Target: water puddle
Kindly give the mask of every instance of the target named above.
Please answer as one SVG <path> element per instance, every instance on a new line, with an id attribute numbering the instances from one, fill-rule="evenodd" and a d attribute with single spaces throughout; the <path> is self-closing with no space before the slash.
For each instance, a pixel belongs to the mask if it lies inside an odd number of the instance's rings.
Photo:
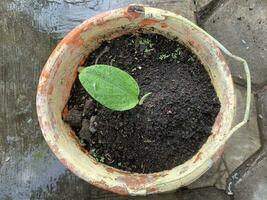
<path id="1" fill-rule="evenodd" d="M 32 193 L 37 190 L 41 189 L 42 191 L 49 192 L 53 191 L 56 187 L 56 184 L 59 178 L 64 175 L 66 169 L 64 167 L 54 156 L 48 148 L 44 140 L 37 148 L 32 151 L 23 153 L 22 155 L 18 152 L 9 153 L 9 156 L 2 162 L 0 174 L 1 178 L 0 185 L 0 199 L 11 199 L 13 200 L 30 199 Z"/>
<path id="2" fill-rule="evenodd" d="M 54 156 L 49 149 L 42 136 L 38 123 L 35 107 L 35 98 L 38 81 L 42 68 L 51 52 L 58 41 L 68 32 L 83 21 L 97 14 L 111 9 L 125 6 L 131 3 L 149 3 L 149 1 L 117 0 L 5 0 L 0 0 L 0 95 L 0 185 L 0 199 L 13 199 L 11 200 L 31 199 L 31 194 L 39 194 L 38 190 L 50 194 L 54 192 L 56 188 L 61 187 L 65 188 L 66 182 L 78 182 L 67 178 L 60 181 L 63 177 L 69 177 L 66 170 Z M 72 183 L 67 186 L 71 188 Z M 88 184 L 84 184 L 86 188 Z"/>
<path id="3" fill-rule="evenodd" d="M 8 3 L 8 9 L 14 11 L 23 11 L 32 16 L 34 20 L 38 23 L 35 24 L 40 31 L 44 31 L 48 33 L 60 33 L 59 37 L 63 37 L 66 33 L 85 20 L 97 14 L 108 10 L 126 6 L 132 3 L 136 3 L 151 4 L 149 5 L 157 4 L 153 1 L 145 0 L 140 1 L 128 0 L 41 0 L 37 1 L 21 0 L 16 0 Z"/>

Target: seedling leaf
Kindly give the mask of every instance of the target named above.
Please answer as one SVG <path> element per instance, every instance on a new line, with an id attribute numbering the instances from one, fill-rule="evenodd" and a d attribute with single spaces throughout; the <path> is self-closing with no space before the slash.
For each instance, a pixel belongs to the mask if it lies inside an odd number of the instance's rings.
<path id="1" fill-rule="evenodd" d="M 139 87 L 135 79 L 126 72 L 115 67 L 107 65 L 97 64 L 99 65 L 93 65 L 85 68 L 80 71 L 79 75 L 79 79 L 81 83 L 85 89 L 93 98 L 106 107 L 113 110 L 118 111 L 122 111 L 131 109 L 137 105 L 139 101 L 138 97 L 140 92 Z"/>

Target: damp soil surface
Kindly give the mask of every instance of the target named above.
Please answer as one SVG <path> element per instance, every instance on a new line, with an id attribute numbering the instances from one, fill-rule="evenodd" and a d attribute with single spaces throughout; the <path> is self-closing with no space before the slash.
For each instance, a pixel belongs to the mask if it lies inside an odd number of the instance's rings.
<path id="1" fill-rule="evenodd" d="M 210 135 L 212 127 L 220 108 L 220 104 L 208 74 L 199 60 L 190 50 L 177 42 L 156 34 L 130 34 L 104 43 L 88 57 L 86 64 L 88 66 L 96 63 L 113 65 L 126 71 L 136 79 L 141 91 L 141 96 L 147 93 L 152 92 L 142 106 L 138 106 L 131 110 L 120 112 L 109 110 L 93 100 L 83 88 L 77 79 L 72 89 L 70 98 L 67 105 L 69 110 L 68 114 L 64 119 L 75 131 L 81 144 L 98 161 L 117 168 L 133 172 L 144 173 L 157 172 L 170 169 L 190 159 L 202 146 Z"/>

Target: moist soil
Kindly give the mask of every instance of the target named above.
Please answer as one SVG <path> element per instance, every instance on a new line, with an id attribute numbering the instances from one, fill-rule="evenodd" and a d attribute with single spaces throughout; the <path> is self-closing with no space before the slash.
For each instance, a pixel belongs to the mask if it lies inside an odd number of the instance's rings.
<path id="1" fill-rule="evenodd" d="M 212 127 L 220 108 L 220 104 L 208 74 L 199 60 L 189 49 L 177 42 L 156 34 L 129 34 L 113 40 L 105 42 L 88 57 L 85 67 L 96 63 L 112 65 L 118 67 L 132 75 L 137 81 L 142 95 L 153 92 L 145 101 L 143 105 L 127 111 L 119 112 L 108 109 L 93 100 L 81 85 L 78 78 L 73 86 L 70 98 L 67 104 L 69 110 L 68 114 L 64 119 L 75 131 L 81 144 L 98 161 L 123 170 L 140 173 L 152 173 L 170 169 L 190 159 L 202 146 L 210 135 Z"/>

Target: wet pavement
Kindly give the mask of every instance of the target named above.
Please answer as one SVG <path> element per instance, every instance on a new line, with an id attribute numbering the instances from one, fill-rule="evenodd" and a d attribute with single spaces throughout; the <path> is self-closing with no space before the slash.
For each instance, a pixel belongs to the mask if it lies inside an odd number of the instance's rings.
<path id="1" fill-rule="evenodd" d="M 266 173 L 265 144 L 264 133 L 266 133 L 267 113 L 266 97 L 267 91 L 264 86 L 267 82 L 266 51 L 266 13 L 267 1 L 242 0 L 241 4 L 237 5 L 233 0 L 203 0 L 194 5 L 194 1 L 168 1 L 156 0 L 152 1 L 146 0 L 139 1 L 123 0 L 0 0 L 0 7 L 0 134 L 0 200 L 55 199 L 167 199 L 200 199 L 230 199 L 223 190 L 236 183 L 235 199 L 248 199 L 263 200 L 266 195 Z M 81 22 L 103 11 L 128 5 L 130 3 L 141 3 L 168 9 L 182 14 L 193 21 L 195 20 L 194 10 L 200 11 L 201 25 L 233 50 L 248 59 L 252 69 L 254 89 L 253 112 L 252 118 L 248 126 L 242 129 L 229 142 L 229 147 L 220 161 L 205 175 L 187 189 L 157 196 L 141 197 L 121 197 L 94 187 L 78 178 L 62 166 L 51 152 L 44 140 L 40 130 L 36 115 L 35 102 L 36 89 L 40 73 L 49 55 L 63 36 Z M 244 99 L 244 80 L 241 71 L 233 69 L 237 86 L 237 93 L 240 100 Z M 253 22 L 245 17 L 250 14 L 257 23 L 254 27 Z M 242 139 L 243 148 L 235 146 Z M 230 16 L 234 12 L 235 14 L 232 19 L 225 17 L 225 13 Z M 237 8 L 226 12 L 227 6 Z M 243 34 L 237 34 L 236 28 L 243 31 Z M 247 162 L 248 167 L 244 167 L 243 162 Z M 235 173 L 240 175 L 237 181 Z M 252 31 L 247 30 L 248 24 Z M 203 8 L 209 11 L 203 13 Z M 234 33 L 236 37 L 229 37 Z M 246 195 L 247 190 L 251 195 Z"/>
<path id="2" fill-rule="evenodd" d="M 0 106 L 0 178 L 0 199 L 10 199 L 14 200 L 29 199 L 74 199 L 72 198 L 84 199 L 89 197 L 94 198 L 100 198 L 106 196 L 106 192 L 89 185 L 72 174 L 62 166 L 51 152 L 44 140 L 39 127 L 36 114 L 35 101 L 36 89 L 40 73 L 48 57 L 60 39 L 68 32 L 81 22 L 97 14 L 107 10 L 124 6 L 138 1 L 122 0 L 110 1 L 112 0 L 71 0 L 0 0 L 0 7 Z M 157 1 L 139 1 L 145 4 L 157 6 Z M 116 195 L 108 193 L 109 198 Z"/>

